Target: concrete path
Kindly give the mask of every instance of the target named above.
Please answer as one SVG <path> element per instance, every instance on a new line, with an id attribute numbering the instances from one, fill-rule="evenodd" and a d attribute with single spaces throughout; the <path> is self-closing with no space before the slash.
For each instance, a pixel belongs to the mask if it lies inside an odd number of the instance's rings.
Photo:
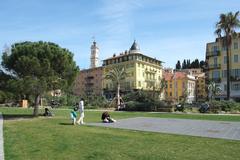
<path id="1" fill-rule="evenodd" d="M 107 127 L 126 129 L 136 130 L 143 131 L 150 131 L 155 132 L 168 133 L 184 135 L 198 136 L 203 137 L 218 138 L 234 140 L 240 140 L 240 122 L 217 121 L 197 120 L 178 119 L 158 118 L 141 117 L 137 117 L 135 118 L 131 118 L 119 120 L 115 123 L 86 123 L 89 125 Z"/>
<path id="2" fill-rule="evenodd" d="M 3 117 L 1 111 L 0 114 L 0 160 L 4 160 L 4 144 L 3 141 L 4 143 L 3 138 Z"/>

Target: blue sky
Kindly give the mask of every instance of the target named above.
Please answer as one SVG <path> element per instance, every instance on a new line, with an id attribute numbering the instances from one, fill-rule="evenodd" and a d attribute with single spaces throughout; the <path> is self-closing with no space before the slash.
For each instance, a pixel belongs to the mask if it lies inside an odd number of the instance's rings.
<path id="1" fill-rule="evenodd" d="M 135 38 L 142 52 L 145 54 L 165 62 L 163 67 L 175 67 L 177 60 L 189 59 L 193 60 L 197 58 L 204 61 L 206 44 L 207 43 L 215 40 L 214 30 L 215 24 L 218 21 L 220 13 L 235 12 L 240 10 L 240 4 L 239 0 L 203 0 L 199 1 L 187 0 L 90 0 L 0 0 L 0 48 L 4 49 L 5 44 L 10 45 L 16 42 L 27 41 L 37 41 L 41 40 L 54 42 L 74 53 L 74 59 L 81 69 L 90 67 L 90 46 L 93 40 L 93 35 L 100 49 L 100 60 L 106 59 L 115 53 L 119 53 L 130 48 Z"/>

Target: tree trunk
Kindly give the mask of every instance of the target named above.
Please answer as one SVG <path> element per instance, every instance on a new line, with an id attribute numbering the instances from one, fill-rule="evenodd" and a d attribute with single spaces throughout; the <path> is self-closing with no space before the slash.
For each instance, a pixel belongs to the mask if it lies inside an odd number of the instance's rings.
<path id="1" fill-rule="evenodd" d="M 229 58 L 230 52 L 229 53 L 230 48 L 229 50 L 229 44 L 228 46 L 229 42 L 228 43 L 229 39 L 227 36 L 227 43 L 226 47 L 227 57 L 227 100 L 231 99 L 230 98 L 230 62 Z"/>
<path id="2" fill-rule="evenodd" d="M 117 84 L 117 110 L 121 109 L 120 108 L 120 84 Z"/>
<path id="3" fill-rule="evenodd" d="M 34 116 L 38 116 L 39 108 L 40 95 L 36 95 L 35 99 L 35 103 L 33 113 Z"/>

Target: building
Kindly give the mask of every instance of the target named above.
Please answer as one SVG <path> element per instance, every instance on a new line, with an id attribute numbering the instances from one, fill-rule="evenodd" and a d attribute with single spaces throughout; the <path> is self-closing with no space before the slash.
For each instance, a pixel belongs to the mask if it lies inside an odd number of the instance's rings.
<path id="1" fill-rule="evenodd" d="M 214 81 L 221 89 L 221 93 L 215 97 L 218 99 L 222 99 L 226 98 L 227 94 L 227 64 L 226 47 L 223 46 L 219 38 L 217 38 L 215 42 L 213 42 L 207 43 L 206 48 L 206 53 L 207 71 L 206 76 L 208 80 L 208 82 L 210 81 Z M 230 64 L 230 97 L 234 99 L 240 99 L 240 34 L 239 32 L 237 38 L 232 38 L 232 44 L 230 50 L 231 51 L 229 60 Z"/>
<path id="2" fill-rule="evenodd" d="M 104 67 L 97 67 L 98 65 L 98 57 L 99 49 L 95 40 L 91 46 L 91 57 L 90 55 L 91 68 L 89 69 L 85 69 L 80 71 L 75 81 L 75 83 L 73 91 L 76 95 L 83 96 L 89 96 L 93 95 L 97 96 L 101 96 L 102 94 L 103 87 L 102 86 L 103 68 Z"/>
<path id="3" fill-rule="evenodd" d="M 195 101 L 195 89 L 196 81 L 195 77 L 187 74 L 188 73 L 182 72 L 176 72 L 172 73 L 166 73 L 164 74 L 164 78 L 167 84 L 165 92 L 166 100 L 170 100 L 178 103 L 184 101 L 188 103 L 193 103 L 191 102 Z"/>
<path id="4" fill-rule="evenodd" d="M 86 96 L 90 96 L 92 95 L 97 96 L 101 96 L 102 94 L 102 89 L 103 89 L 102 85 L 103 69 L 102 67 L 94 67 L 96 68 L 84 69 L 86 70 L 81 70 L 75 81 L 74 93 L 77 95 L 81 96 L 79 97 Z"/>
<path id="5" fill-rule="evenodd" d="M 118 55 L 115 54 L 111 57 L 103 61 L 103 76 L 105 77 L 108 72 L 114 67 L 124 67 L 127 74 L 127 75 L 124 80 L 120 83 L 121 89 L 120 87 L 121 93 L 122 94 L 127 93 L 134 90 L 157 91 L 160 90 L 160 84 L 163 76 L 162 69 L 162 61 L 155 59 L 157 58 L 152 58 L 143 54 L 140 50 L 140 48 L 136 42 L 135 40 L 134 42 L 128 51 L 123 52 Z M 113 98 L 115 95 L 115 87 L 114 83 L 110 80 L 104 79 L 103 82 L 104 91 L 104 95 L 108 98 Z"/>
<path id="6" fill-rule="evenodd" d="M 182 69 L 183 72 L 187 73 L 187 74 L 192 76 L 195 77 L 196 81 L 196 88 L 195 97 L 196 101 L 205 101 L 207 98 L 207 91 L 206 78 L 205 74 L 201 68 L 193 68 L 191 69 Z"/>

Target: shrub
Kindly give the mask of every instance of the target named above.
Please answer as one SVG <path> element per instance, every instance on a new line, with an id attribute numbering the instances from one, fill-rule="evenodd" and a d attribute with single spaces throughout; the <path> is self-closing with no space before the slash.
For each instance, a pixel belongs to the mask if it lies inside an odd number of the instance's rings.
<path id="1" fill-rule="evenodd" d="M 222 111 L 229 112 L 236 111 L 240 111 L 240 103 L 238 103 L 234 101 L 230 100 L 230 101 L 221 100 L 223 101 L 213 101 L 210 103 L 210 107 L 212 111 L 216 110 L 217 111 Z"/>
<path id="2" fill-rule="evenodd" d="M 128 101 L 130 102 L 126 102 L 126 105 L 125 110 L 128 111 L 164 111 L 168 112 L 166 111 L 171 111 L 171 107 L 168 107 L 168 106 L 165 102 L 161 101 L 146 102 L 142 103 L 144 102 L 132 101 Z"/>

